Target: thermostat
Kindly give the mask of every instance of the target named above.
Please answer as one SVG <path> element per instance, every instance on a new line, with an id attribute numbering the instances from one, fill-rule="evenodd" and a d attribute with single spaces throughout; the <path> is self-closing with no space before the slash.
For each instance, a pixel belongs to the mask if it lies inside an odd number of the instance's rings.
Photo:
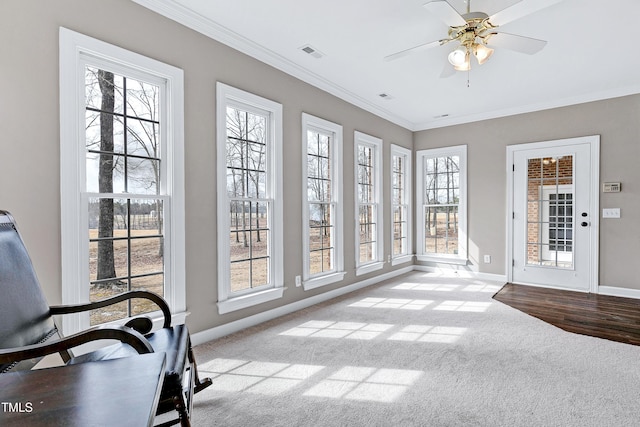
<path id="1" fill-rule="evenodd" d="M 621 190 L 621 183 L 619 182 L 609 182 L 603 184 L 603 192 L 605 193 L 620 192 Z"/>

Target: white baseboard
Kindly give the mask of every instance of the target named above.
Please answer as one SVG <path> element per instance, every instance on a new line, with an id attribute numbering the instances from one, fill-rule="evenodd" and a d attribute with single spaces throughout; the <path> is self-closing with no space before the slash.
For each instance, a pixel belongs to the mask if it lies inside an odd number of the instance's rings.
<path id="1" fill-rule="evenodd" d="M 384 281 L 409 272 L 413 271 L 415 266 L 412 265 L 354 283 L 350 285 L 320 294 L 280 307 L 260 313 L 203 331 L 191 334 L 191 340 L 193 345 L 202 344 L 265 322 L 287 314 L 289 314 L 314 305 Z"/>
<path id="2" fill-rule="evenodd" d="M 598 286 L 598 294 L 613 296 L 623 297 L 628 298 L 640 299 L 640 290 L 636 289 L 622 288 L 618 287 L 604 286 Z"/>

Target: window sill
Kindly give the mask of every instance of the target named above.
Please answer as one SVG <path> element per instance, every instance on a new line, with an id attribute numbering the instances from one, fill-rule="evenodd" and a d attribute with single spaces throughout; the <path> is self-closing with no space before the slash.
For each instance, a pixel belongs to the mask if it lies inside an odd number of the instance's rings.
<path id="1" fill-rule="evenodd" d="M 413 260 L 414 256 L 413 254 L 409 255 L 405 255 L 392 258 L 391 265 L 394 266 L 410 262 Z"/>
<path id="2" fill-rule="evenodd" d="M 284 290 L 283 286 L 275 288 L 237 297 L 227 299 L 227 300 L 217 302 L 219 314 L 224 314 L 246 308 L 266 302 L 282 298 Z"/>
<path id="3" fill-rule="evenodd" d="M 367 264 L 357 267 L 356 272 L 356 276 L 362 275 L 365 274 L 382 269 L 384 266 L 384 262 L 374 262 Z"/>
<path id="4" fill-rule="evenodd" d="M 468 258 L 453 257 L 453 256 L 449 257 L 441 256 L 417 255 L 416 257 L 417 261 L 430 262 L 458 265 L 468 265 Z"/>
<path id="5" fill-rule="evenodd" d="M 337 272 L 318 277 L 311 278 L 303 282 L 303 289 L 306 291 L 310 290 L 335 283 L 343 280 L 346 273 L 344 272 Z"/>

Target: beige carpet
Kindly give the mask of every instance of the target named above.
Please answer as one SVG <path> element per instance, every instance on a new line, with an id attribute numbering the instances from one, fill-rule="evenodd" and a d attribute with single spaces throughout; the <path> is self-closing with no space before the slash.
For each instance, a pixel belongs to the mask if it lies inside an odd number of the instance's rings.
<path id="1" fill-rule="evenodd" d="M 412 273 L 398 278 L 298 312 L 195 348 L 202 375 L 213 377 L 213 385 L 195 397 L 192 421 L 195 426 L 588 426 L 640 426 L 640 347 L 568 333 L 493 300 L 502 283 L 440 277 L 424 273 Z"/>

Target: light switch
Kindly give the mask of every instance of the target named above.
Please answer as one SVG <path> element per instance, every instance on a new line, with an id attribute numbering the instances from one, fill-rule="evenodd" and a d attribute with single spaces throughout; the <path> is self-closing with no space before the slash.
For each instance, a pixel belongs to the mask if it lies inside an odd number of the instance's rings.
<path id="1" fill-rule="evenodd" d="M 620 218 L 620 208 L 604 208 L 602 211 L 602 217 L 605 218 Z"/>

